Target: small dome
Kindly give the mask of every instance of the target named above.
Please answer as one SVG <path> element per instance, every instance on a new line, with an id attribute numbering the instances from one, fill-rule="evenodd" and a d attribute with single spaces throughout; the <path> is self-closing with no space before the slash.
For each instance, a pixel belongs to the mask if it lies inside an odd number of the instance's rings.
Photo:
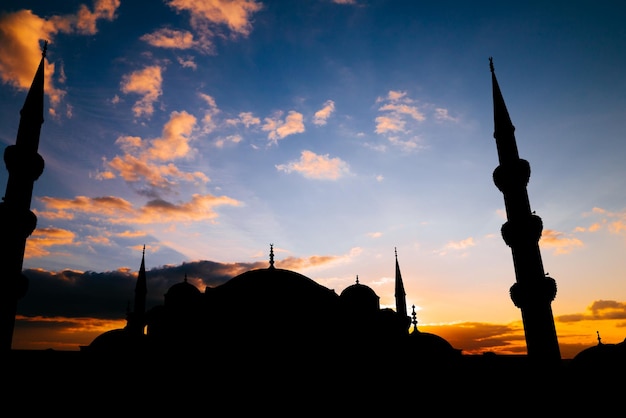
<path id="1" fill-rule="evenodd" d="M 185 277 L 184 281 L 173 285 L 169 289 L 165 295 L 165 304 L 183 304 L 195 301 L 202 293 L 198 288 L 187 281 L 187 277 Z"/>
<path id="2" fill-rule="evenodd" d="M 361 312 L 374 312 L 380 310 L 379 296 L 369 287 L 359 283 L 357 277 L 357 282 L 354 284 L 349 286 L 341 292 L 340 297 L 341 303 L 346 309 L 355 310 Z"/>

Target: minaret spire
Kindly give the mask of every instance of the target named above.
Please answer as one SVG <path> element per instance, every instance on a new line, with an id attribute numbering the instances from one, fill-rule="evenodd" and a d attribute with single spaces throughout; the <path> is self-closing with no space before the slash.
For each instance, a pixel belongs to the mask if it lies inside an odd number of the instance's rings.
<path id="1" fill-rule="evenodd" d="M 529 359 L 545 363 L 560 361 L 560 353 L 551 306 L 552 301 L 556 295 L 556 282 L 545 274 L 538 242 L 542 234 L 543 224 L 540 217 L 531 212 L 527 190 L 527 186 L 530 176 L 530 164 L 525 160 L 519 158 L 513 126 L 496 78 L 492 58 L 489 58 L 492 81 L 494 116 L 494 136 L 498 150 L 499 166 L 493 171 L 493 180 L 498 189 L 503 193 L 507 219 L 501 229 L 502 238 L 512 251 L 516 280 L 510 290 L 510 296 L 515 305 L 521 310 Z"/>
<path id="2" fill-rule="evenodd" d="M 407 317 L 406 295 L 404 287 L 401 273 L 399 265 L 397 252 L 397 248 L 394 248 L 395 256 L 395 290 L 396 312 L 403 318 Z"/>
<path id="3" fill-rule="evenodd" d="M 126 328 L 134 335 L 143 335 L 145 326 L 145 310 L 147 290 L 147 283 L 145 265 L 145 244 L 143 247 L 142 258 L 135 288 L 135 294 L 133 310 L 127 308 L 127 324 Z"/>
<path id="4" fill-rule="evenodd" d="M 44 120 L 44 75 L 47 40 L 44 45 L 40 62 L 20 113 L 20 121 L 15 144 L 6 147 L 4 153 L 4 161 L 9 174 L 5 194 L 0 205 L 0 265 L 2 269 L 2 278 L 0 284 L 0 351 L 7 351 L 11 350 L 18 300 L 26 294 L 28 287 L 28 280 L 22 273 L 26 240 L 36 228 L 37 218 L 30 208 L 34 183 L 44 171 L 44 160 L 38 153 L 41 126 Z"/>

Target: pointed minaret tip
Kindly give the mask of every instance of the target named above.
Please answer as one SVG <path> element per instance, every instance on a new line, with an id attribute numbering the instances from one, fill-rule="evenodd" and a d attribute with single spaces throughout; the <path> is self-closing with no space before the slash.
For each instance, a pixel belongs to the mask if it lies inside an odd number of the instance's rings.
<path id="1" fill-rule="evenodd" d="M 45 58 L 46 56 L 48 44 L 48 40 L 44 40 L 44 42 L 42 52 L 42 58 Z"/>
<path id="2" fill-rule="evenodd" d="M 495 73 L 494 72 L 493 58 L 489 56 L 489 61 L 490 71 L 491 73 Z"/>

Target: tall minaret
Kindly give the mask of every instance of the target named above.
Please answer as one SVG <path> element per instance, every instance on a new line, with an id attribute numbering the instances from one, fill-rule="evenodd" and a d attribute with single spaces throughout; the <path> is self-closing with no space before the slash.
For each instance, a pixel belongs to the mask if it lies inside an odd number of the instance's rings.
<path id="1" fill-rule="evenodd" d="M 407 326 L 407 331 L 410 324 L 410 319 L 407 314 L 406 297 L 405 291 L 398 261 L 397 252 L 397 248 L 395 248 L 395 290 L 396 312 L 400 316 L 401 320 L 406 318 Z"/>
<path id="2" fill-rule="evenodd" d="M 129 315 L 127 322 L 127 327 L 132 334 L 144 335 L 145 319 L 145 311 L 147 288 L 147 283 L 145 265 L 145 244 L 143 250 L 141 263 L 135 288 L 135 294 L 133 311 Z"/>
<path id="3" fill-rule="evenodd" d="M 502 236 L 506 244 L 511 248 L 516 278 L 516 282 L 510 289 L 510 295 L 514 304 L 521 310 L 529 359 L 545 364 L 560 362 L 560 353 L 551 306 L 556 294 L 556 281 L 545 274 L 539 247 L 539 241 L 542 233 L 543 225 L 541 218 L 531 211 L 527 190 L 527 186 L 530 176 L 530 166 L 528 161 L 519 158 L 513 127 L 495 75 L 492 59 L 490 57 L 490 67 L 492 78 L 494 117 L 494 133 L 500 165 L 493 172 L 494 183 L 503 194 L 507 218 L 501 229 Z"/>
<path id="4" fill-rule="evenodd" d="M 42 57 L 24 104 L 20 112 L 21 116 L 15 145 L 7 146 L 4 152 L 4 161 L 9 174 L 5 194 L 0 205 L 0 270 L 3 277 L 0 283 L 0 351 L 10 351 L 11 349 L 18 300 L 26 294 L 28 287 L 28 280 L 22 273 L 26 240 L 36 228 L 37 218 L 30 208 L 34 183 L 44 171 L 44 160 L 38 153 L 40 132 L 43 121 L 44 101 L 44 71 L 47 42 L 44 42 Z"/>

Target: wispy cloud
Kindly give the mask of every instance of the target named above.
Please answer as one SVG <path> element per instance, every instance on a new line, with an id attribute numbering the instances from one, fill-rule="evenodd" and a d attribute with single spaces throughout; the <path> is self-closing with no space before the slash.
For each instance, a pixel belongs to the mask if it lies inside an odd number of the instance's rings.
<path id="1" fill-rule="evenodd" d="M 315 112 L 313 120 L 313 124 L 320 126 L 326 125 L 327 119 L 331 116 L 335 109 L 335 103 L 331 100 L 327 100 L 321 109 Z"/>
<path id="2" fill-rule="evenodd" d="M 455 241 L 450 241 L 446 243 L 443 249 L 436 251 L 440 256 L 447 255 L 451 251 L 459 252 L 463 255 L 465 255 L 464 251 L 472 247 L 476 246 L 476 243 L 473 237 L 469 237 L 463 240 Z"/>
<path id="3" fill-rule="evenodd" d="M 415 151 L 425 148 L 424 142 L 419 132 L 423 123 L 430 119 L 439 122 L 458 122 L 457 118 L 452 117 L 447 109 L 426 103 L 419 103 L 410 97 L 406 91 L 391 90 L 384 96 L 378 97 L 376 101 L 380 115 L 375 118 L 375 132 L 387 139 L 388 143 L 405 151 Z"/>
<path id="4" fill-rule="evenodd" d="M 416 123 L 423 122 L 426 118 L 424 114 L 420 111 L 413 100 L 409 98 L 406 92 L 393 90 L 388 92 L 386 96 L 377 98 L 376 102 L 380 104 L 378 111 L 382 114 L 375 119 L 376 125 L 375 132 L 386 137 L 389 142 L 406 150 L 412 150 L 419 149 L 421 140 L 415 132 Z"/>
<path id="5" fill-rule="evenodd" d="M 183 30 L 176 30 L 169 28 L 161 28 L 152 33 L 143 35 L 140 39 L 155 47 L 174 49 L 179 49 L 183 50 L 192 48 L 196 43 L 191 32 Z"/>
<path id="6" fill-rule="evenodd" d="M 626 212 L 612 212 L 598 207 L 594 207 L 591 212 L 583 214 L 585 217 L 594 219 L 593 223 L 587 227 L 578 227 L 579 231 L 596 232 L 602 230 L 606 230 L 610 233 L 615 234 L 626 234 Z"/>
<path id="7" fill-rule="evenodd" d="M 112 196 L 94 197 L 78 196 L 72 199 L 45 197 L 39 198 L 46 210 L 39 211 L 38 215 L 43 218 L 54 217 L 60 214 L 70 214 L 74 217 L 81 215 L 89 215 L 89 220 L 93 223 L 102 223 L 131 225 L 146 224 L 163 224 L 175 222 L 184 223 L 213 220 L 218 217 L 216 210 L 219 206 L 240 206 L 241 202 L 226 196 L 219 196 L 194 194 L 189 201 L 176 203 L 166 201 L 162 199 L 153 200 L 140 207 L 136 207 L 130 202 L 124 199 Z"/>
<path id="8" fill-rule="evenodd" d="M 526 347 L 522 321 L 508 324 L 497 324 L 474 322 L 468 322 L 448 324 L 432 325 L 422 325 L 417 328 L 424 332 L 429 332 L 444 338 L 454 347 L 462 350 L 464 354 L 478 354 L 488 351 L 500 354 L 526 354 Z"/>
<path id="9" fill-rule="evenodd" d="M 539 243 L 542 248 L 550 249 L 554 250 L 555 254 L 568 254 L 576 248 L 583 247 L 584 245 L 580 239 L 572 236 L 567 236 L 563 233 L 549 229 L 544 229 L 541 237 Z"/>
<path id="10" fill-rule="evenodd" d="M 277 170 L 288 173 L 295 172 L 302 174 L 305 178 L 320 180 L 336 180 L 350 173 L 348 164 L 337 157 L 332 158 L 327 155 L 320 155 L 308 150 L 301 151 L 301 156 L 299 160 L 290 162 L 286 164 L 276 165 Z"/>
<path id="11" fill-rule="evenodd" d="M 586 312 L 573 314 L 560 315 L 555 318 L 557 321 L 564 322 L 570 322 L 606 320 L 626 320 L 626 303 L 612 300 L 597 300 L 587 307 Z"/>

